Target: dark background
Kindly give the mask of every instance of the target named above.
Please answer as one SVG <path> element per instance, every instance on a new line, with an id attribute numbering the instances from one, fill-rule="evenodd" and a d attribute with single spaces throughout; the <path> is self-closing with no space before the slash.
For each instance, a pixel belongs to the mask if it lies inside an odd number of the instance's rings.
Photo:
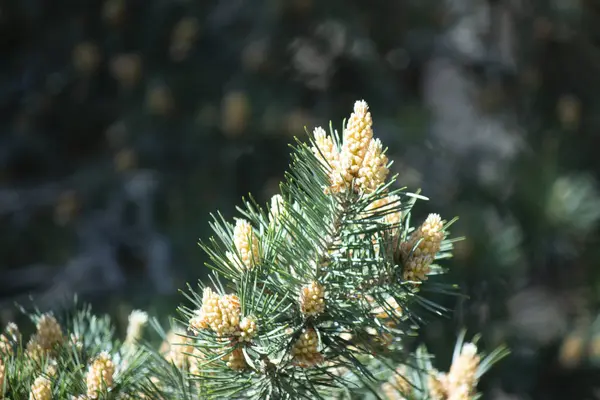
<path id="1" fill-rule="evenodd" d="M 481 331 L 486 348 L 508 342 L 513 352 L 481 383 L 487 399 L 599 399 L 600 321 L 596 317 L 600 298 L 599 193 L 600 63 L 600 1 L 380 0 L 365 1 L 265 0 L 180 1 L 154 0 L 0 0 L 0 317 L 2 324 L 19 317 L 14 304 L 36 304 L 42 309 L 67 308 L 75 294 L 123 322 L 131 308 L 142 308 L 165 319 L 182 299 L 176 289 L 207 274 L 196 239 L 208 237 L 208 214 L 218 209 L 230 217 L 242 196 L 250 192 L 262 203 L 274 193 L 288 163 L 288 142 L 330 119 L 339 130 L 355 99 L 365 99 L 372 109 L 376 134 L 387 146 L 400 182 L 413 190 L 422 188 L 431 201 L 417 206 L 417 217 L 438 211 L 446 218 L 461 216 L 452 233 L 468 237 L 457 246 L 446 280 L 459 283 L 467 298 L 438 298 L 455 312 L 447 319 L 428 324 L 422 338 L 439 357 L 440 367 L 447 365 L 458 329 L 466 325 L 472 335 Z"/>

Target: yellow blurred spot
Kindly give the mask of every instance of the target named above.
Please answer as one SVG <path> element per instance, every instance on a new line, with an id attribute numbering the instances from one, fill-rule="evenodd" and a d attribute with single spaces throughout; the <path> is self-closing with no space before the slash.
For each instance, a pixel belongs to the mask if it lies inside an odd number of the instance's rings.
<path id="1" fill-rule="evenodd" d="M 125 0 L 107 0 L 104 4 L 102 10 L 102 16 L 105 21 L 111 25 L 117 25 L 121 24 L 124 20 L 125 14 Z"/>
<path id="2" fill-rule="evenodd" d="M 581 105 L 580 101 L 576 97 L 569 95 L 563 95 L 559 100 L 557 106 L 557 110 L 558 118 L 560 122 L 564 129 L 573 130 L 577 129 L 579 125 L 581 116 Z"/>
<path id="3" fill-rule="evenodd" d="M 237 137 L 244 133 L 249 122 L 251 107 L 249 100 L 245 92 L 238 91 L 237 91 L 227 93 L 222 101 L 221 112 L 221 127 L 226 136 L 231 137 Z"/>
<path id="4" fill-rule="evenodd" d="M 96 45 L 90 42 L 86 42 L 76 45 L 72 53 L 73 64 L 76 70 L 80 73 L 88 75 L 96 71 L 101 59 L 100 51 Z"/>
<path id="5" fill-rule="evenodd" d="M 123 149 L 116 154 L 114 164 L 115 162 L 115 169 L 119 172 L 125 172 L 130 170 L 136 167 L 137 162 L 137 158 L 136 154 L 133 150 L 129 149 Z"/>
<path id="6" fill-rule="evenodd" d="M 198 21 L 195 17 L 183 17 L 175 26 L 171 34 L 170 55 L 174 61 L 181 61 L 186 58 L 198 38 L 200 29 Z"/>
<path id="7" fill-rule="evenodd" d="M 165 116 L 169 115 L 174 109 L 174 102 L 171 91 L 167 86 L 163 85 L 159 85 L 154 87 L 149 90 L 147 94 L 146 103 L 148 108 L 151 113 L 156 115 Z"/>
<path id="8" fill-rule="evenodd" d="M 583 350 L 584 343 L 581 334 L 577 333 L 573 333 L 568 335 L 565 339 L 561 347 L 559 354 L 559 361 L 564 367 L 573 368 L 580 364 L 582 358 Z"/>
<path id="9" fill-rule="evenodd" d="M 142 71 L 142 61 L 140 56 L 136 54 L 122 54 L 114 57 L 110 63 L 110 70 L 112 75 L 119 83 L 122 87 L 130 88 L 134 86 L 140 79 Z"/>

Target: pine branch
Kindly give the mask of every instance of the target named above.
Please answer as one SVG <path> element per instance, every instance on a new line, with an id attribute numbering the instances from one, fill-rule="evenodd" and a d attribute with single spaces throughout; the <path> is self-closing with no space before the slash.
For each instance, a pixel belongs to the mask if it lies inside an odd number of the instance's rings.
<path id="1" fill-rule="evenodd" d="M 445 272 L 435 263 L 451 256 L 453 239 L 448 238 L 448 229 L 455 220 L 445 222 L 436 214 L 431 214 L 423 224 L 415 228 L 410 226 L 410 213 L 416 201 L 425 197 L 396 188 L 396 176 L 388 179 L 389 163 L 382 144 L 373 137 L 371 118 L 366 102 L 356 102 L 354 111 L 341 135 L 331 128 L 329 135 L 318 127 L 307 144 L 297 140 L 292 147 L 292 163 L 281 186 L 281 194 L 274 196 L 267 209 L 250 198 L 238 210 L 242 217 L 231 224 L 217 213 L 211 223 L 215 236 L 200 244 L 211 260 L 208 265 L 215 272 L 212 286 L 199 285 L 199 291 L 187 294 L 195 309 L 180 308 L 189 332 L 185 337 L 199 389 L 205 398 L 340 398 L 353 383 L 378 397 L 382 374 L 378 366 L 405 365 L 413 359 L 406 351 L 403 338 L 414 334 L 423 321 L 421 311 L 443 316 L 448 311 L 425 296 L 429 292 L 455 294 L 455 286 L 428 282 L 428 276 Z M 171 380 L 182 394 L 188 387 L 185 379 Z"/>

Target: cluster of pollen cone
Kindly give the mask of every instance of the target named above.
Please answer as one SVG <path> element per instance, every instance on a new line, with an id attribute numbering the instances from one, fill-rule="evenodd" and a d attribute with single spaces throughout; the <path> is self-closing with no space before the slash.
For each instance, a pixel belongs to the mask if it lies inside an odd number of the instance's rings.
<path id="1" fill-rule="evenodd" d="M 204 330 L 212 331 L 219 338 L 223 339 L 226 348 L 234 348 L 222 357 L 227 366 L 235 370 L 241 370 L 247 367 L 242 351 L 242 345 L 251 343 L 253 338 L 257 335 L 259 328 L 256 318 L 252 316 L 241 317 L 241 307 L 239 297 L 233 294 L 219 295 L 208 287 L 203 290 L 202 306 L 189 321 L 189 326 L 192 331 L 197 332 Z M 323 359 L 318 350 L 318 338 L 316 332 L 312 329 L 305 329 L 292 348 L 292 357 L 296 365 L 307 367 L 318 363 Z M 325 297 L 324 288 L 316 282 L 312 282 L 301 288 L 298 299 L 299 307 L 306 317 L 316 316 L 325 311 Z"/>
<path id="2" fill-rule="evenodd" d="M 481 359 L 477 352 L 477 347 L 472 343 L 465 343 L 462 348 L 459 356 L 454 359 L 448 373 L 442 373 L 434 371 L 429 377 L 428 385 L 432 400 L 467 400 L 471 399 L 475 396 L 478 379 L 477 372 Z"/>
<path id="3" fill-rule="evenodd" d="M 450 368 L 449 372 L 445 373 L 435 370 L 429 371 L 427 382 L 428 398 L 432 400 L 472 400 L 477 395 L 476 390 L 478 379 L 477 373 L 481 362 L 481 358 L 477 351 L 477 347 L 472 343 L 465 343 L 462 347 L 459 355 L 454 359 Z M 410 398 L 415 388 L 407 379 L 407 370 L 404 366 L 400 366 L 395 372 L 388 381 L 382 384 L 381 388 L 387 400 L 405 400 Z"/>
<path id="4" fill-rule="evenodd" d="M 234 347 L 239 343 L 248 342 L 258 333 L 258 325 L 256 319 L 252 316 L 241 317 L 241 306 L 239 297 L 233 294 L 221 295 L 215 293 L 212 289 L 207 287 L 203 293 L 202 307 L 197 311 L 195 316 L 190 319 L 189 324 L 191 329 L 196 332 L 203 330 L 209 330 L 215 333 L 217 337 L 222 338 L 228 347 L 234 348 L 221 358 L 229 367 L 235 370 L 243 370 L 246 366 L 246 362 L 240 347 Z"/>
<path id="5" fill-rule="evenodd" d="M 337 194 L 352 190 L 358 193 L 367 194 L 371 193 L 385 183 L 389 173 L 387 157 L 380 141 L 373 137 L 372 118 L 366 102 L 361 100 L 356 102 L 352 113 L 344 130 L 342 144 L 338 145 L 321 127 L 315 129 L 313 152 L 329 172 L 329 186 L 325 189 L 327 193 Z M 430 271 L 430 266 L 439 250 L 444 236 L 444 224 L 438 214 L 430 214 L 426 220 L 405 242 L 401 243 L 397 252 L 403 263 L 403 280 L 418 282 L 425 280 Z M 375 201 L 370 205 L 369 210 L 383 209 L 388 205 L 399 207 L 399 198 L 393 194 Z M 402 219 L 402 211 L 388 212 L 384 218 L 386 223 L 393 226 L 398 226 Z"/>
<path id="6" fill-rule="evenodd" d="M 59 366 L 56 361 L 58 347 L 66 343 L 62 328 L 53 315 L 44 313 L 38 320 L 36 326 L 36 331 L 30 338 L 26 346 L 25 356 L 36 365 L 45 364 L 45 366 L 38 376 L 34 379 L 29 392 L 29 400 L 53 400 L 52 389 L 53 381 L 57 380 Z M 109 354 L 101 351 L 91 362 L 85 375 L 85 383 L 87 387 L 87 393 L 73 398 L 81 400 L 94 400 L 106 395 L 114 385 L 115 366 Z M 5 366 L 2 361 L 3 357 L 10 357 L 17 345 L 22 340 L 21 335 L 16 324 L 10 323 L 6 328 L 4 334 L 0 335 L 0 395 L 6 387 L 7 383 L 5 379 Z M 71 343 L 76 349 L 80 348 L 76 338 L 71 338 Z"/>
<path id="7" fill-rule="evenodd" d="M 357 101 L 343 132 L 343 138 L 341 144 L 320 127 L 315 129 L 312 151 L 328 174 L 329 184 L 323 189 L 327 195 L 336 196 L 349 192 L 367 195 L 374 193 L 385 183 L 389 173 L 387 156 L 380 140 L 373 137 L 372 119 L 366 101 Z M 242 316 L 240 300 L 235 294 L 219 294 L 205 287 L 201 306 L 189 322 L 189 327 L 193 332 L 210 331 L 223 341 L 226 349 L 222 360 L 233 369 L 239 370 L 247 367 L 242 351 L 243 347 L 251 345 L 260 330 L 259 322 L 252 316 Z M 401 261 L 403 266 L 402 273 L 404 280 L 418 282 L 425 280 L 430 271 L 430 266 L 439 250 L 445 235 L 443 222 L 438 214 L 431 214 L 424 223 L 399 245 L 394 247 L 394 253 Z M 231 264 L 242 273 L 252 270 L 261 264 L 261 238 L 250 222 L 243 219 L 237 219 L 232 234 L 232 249 L 226 253 Z M 296 366 L 309 367 L 320 363 L 324 359 L 319 350 L 319 336 L 308 323 L 291 347 L 291 357 Z M 313 318 L 324 313 L 326 308 L 325 288 L 317 281 L 312 281 L 301 287 L 297 299 L 299 310 L 305 318 Z M 394 232 L 398 232 L 404 215 L 400 209 L 400 197 L 392 194 L 374 200 L 366 210 L 366 214 L 386 209 L 383 222 L 394 228 Z M 269 212 L 270 225 L 287 215 L 285 202 L 281 195 L 274 195 Z M 399 243 L 397 235 L 392 241 Z"/>

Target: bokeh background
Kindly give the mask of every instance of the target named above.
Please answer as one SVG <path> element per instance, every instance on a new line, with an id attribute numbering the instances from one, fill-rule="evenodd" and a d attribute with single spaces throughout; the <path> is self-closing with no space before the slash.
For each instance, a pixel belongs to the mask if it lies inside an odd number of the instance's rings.
<path id="1" fill-rule="evenodd" d="M 196 240 L 207 237 L 209 213 L 218 210 L 231 217 L 242 196 L 250 192 L 262 203 L 274 193 L 288 163 L 288 142 L 331 119 L 338 128 L 356 99 L 365 99 L 371 106 L 376 133 L 386 145 L 402 184 L 413 190 L 421 188 L 431 201 L 419 205 L 417 213 L 439 212 L 446 218 L 461 216 L 452 233 L 467 237 L 458 244 L 446 280 L 459 283 L 464 296 L 437 299 L 456 311 L 444 320 L 429 323 L 422 338 L 445 364 L 450 358 L 457 331 L 462 327 L 482 334 L 485 346 L 508 343 L 513 353 L 482 382 L 486 399 L 600 399 L 600 261 L 598 176 L 600 172 L 600 2 L 596 0 L 326 0 L 2 0 L 0 10 L 0 323 L 19 318 L 15 303 L 49 309 L 67 308 L 75 295 L 123 322 L 131 308 L 142 308 L 165 319 L 183 299 L 177 290 L 207 274 Z"/>

